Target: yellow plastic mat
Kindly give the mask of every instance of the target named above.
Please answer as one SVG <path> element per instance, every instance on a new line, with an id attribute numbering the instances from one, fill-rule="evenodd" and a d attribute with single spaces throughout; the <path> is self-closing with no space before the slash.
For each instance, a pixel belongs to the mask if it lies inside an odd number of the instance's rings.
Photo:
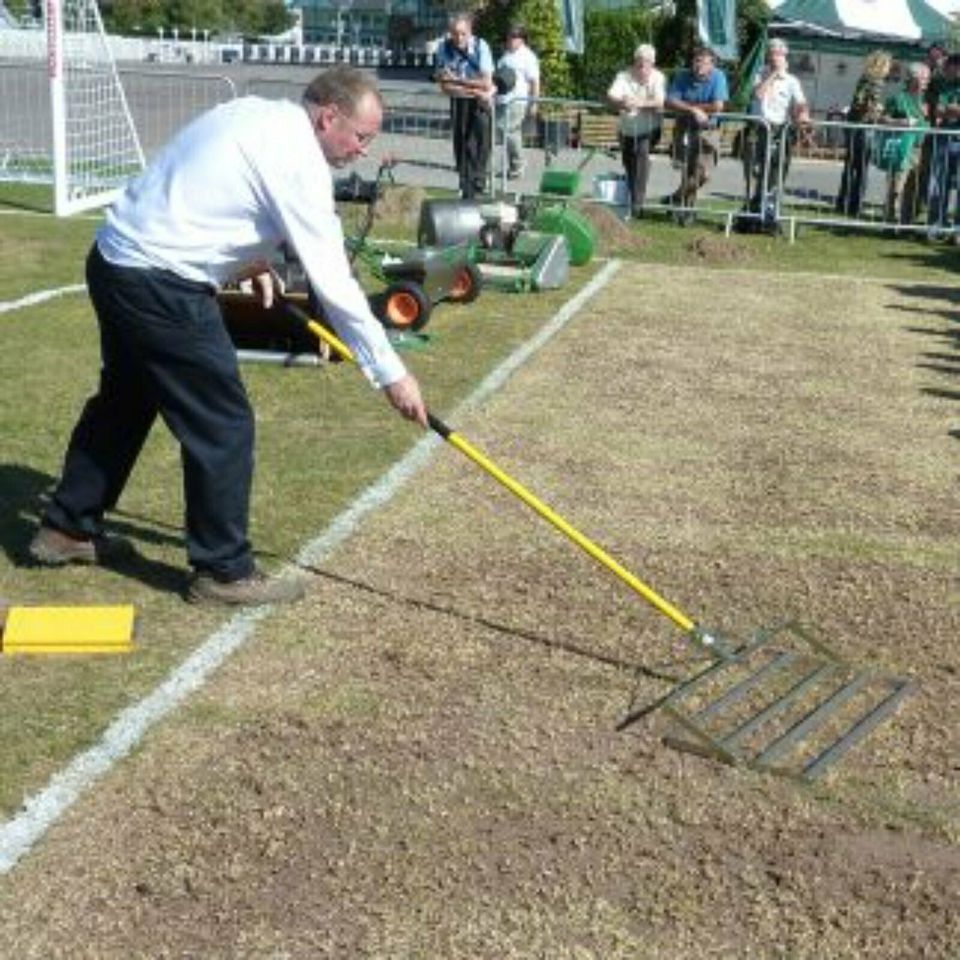
<path id="1" fill-rule="evenodd" d="M 104 605 L 100 606 L 13 606 L 8 609 L 0 638 L 0 648 L 4 654 L 73 654 L 126 653 L 132 649 L 135 614 L 133 605 Z"/>

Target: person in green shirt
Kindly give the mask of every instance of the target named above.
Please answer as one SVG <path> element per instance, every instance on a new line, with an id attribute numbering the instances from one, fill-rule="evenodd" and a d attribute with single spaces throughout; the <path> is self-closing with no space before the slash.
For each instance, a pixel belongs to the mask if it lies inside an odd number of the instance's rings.
<path id="1" fill-rule="evenodd" d="M 926 63 L 916 62 L 907 65 L 904 87 L 885 101 L 883 122 L 898 127 L 897 131 L 878 135 L 874 160 L 887 174 L 887 187 L 885 207 L 885 218 L 888 222 L 906 224 L 913 221 L 918 210 L 919 147 L 927 127 L 927 108 L 925 93 L 930 80 L 930 68 Z"/>

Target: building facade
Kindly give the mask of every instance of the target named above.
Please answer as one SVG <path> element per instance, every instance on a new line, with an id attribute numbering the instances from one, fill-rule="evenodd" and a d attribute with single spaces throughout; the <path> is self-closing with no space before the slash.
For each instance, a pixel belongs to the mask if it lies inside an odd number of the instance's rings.
<path id="1" fill-rule="evenodd" d="M 345 0 L 300 0 L 299 6 L 302 12 L 304 42 L 308 44 L 321 44 L 339 47 L 408 49 L 414 47 L 422 47 L 424 43 L 443 34 L 446 22 L 447 12 L 442 0 Z"/>

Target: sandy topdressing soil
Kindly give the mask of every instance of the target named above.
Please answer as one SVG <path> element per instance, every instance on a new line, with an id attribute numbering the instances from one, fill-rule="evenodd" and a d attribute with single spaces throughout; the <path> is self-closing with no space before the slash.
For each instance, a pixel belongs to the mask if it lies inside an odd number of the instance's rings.
<path id="1" fill-rule="evenodd" d="M 256 638 L 206 688 L 93 790 L 0 885 L 0 955 L 14 957 L 527 958 L 956 957 L 960 951 L 960 810 L 957 451 L 958 289 L 894 287 L 883 282 L 630 266 L 485 407 L 456 428 L 689 615 L 736 636 L 792 615 L 816 626 L 841 655 L 919 684 L 897 713 L 813 786 L 680 753 L 661 743 L 668 723 L 660 712 L 623 726 L 626 717 L 699 666 L 678 629 L 450 448 L 344 546 L 316 566 L 309 599 L 260 623 Z"/>

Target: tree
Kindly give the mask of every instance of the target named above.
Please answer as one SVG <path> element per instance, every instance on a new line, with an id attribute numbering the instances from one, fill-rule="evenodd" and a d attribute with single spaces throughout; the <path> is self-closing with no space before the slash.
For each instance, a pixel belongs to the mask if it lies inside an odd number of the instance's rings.
<path id="1" fill-rule="evenodd" d="M 658 35 L 668 21 L 658 13 L 643 9 L 619 10 L 594 9 L 586 11 L 584 23 L 585 40 L 584 54 L 573 59 L 572 71 L 576 95 L 582 99 L 602 100 L 616 72 L 630 65 L 636 45 L 642 42 L 652 43 L 658 50 L 658 61 L 660 59 Z"/>
<path id="2" fill-rule="evenodd" d="M 100 5 L 107 32 L 119 34 L 154 34 L 161 28 L 167 29 L 170 24 L 164 0 L 113 0 L 112 3 Z"/>
<path id="3" fill-rule="evenodd" d="M 31 5 L 29 0 L 6 0 L 5 5 L 8 11 L 13 18 L 19 22 L 24 19 L 27 15 L 31 13 Z"/>
<path id="4" fill-rule="evenodd" d="M 478 11 L 476 19 L 476 32 L 498 50 L 502 47 L 507 28 L 513 23 L 523 23 L 527 32 L 527 42 L 540 58 L 542 94 L 549 97 L 568 97 L 574 92 L 569 61 L 566 51 L 561 16 L 555 0 L 487 0 Z"/>
<path id="5" fill-rule="evenodd" d="M 519 0 L 516 11 L 516 19 L 525 25 L 528 43 L 540 58 L 542 95 L 550 97 L 569 97 L 574 93 L 569 60 L 566 51 L 562 20 L 556 3 L 551 0 Z"/>
<path id="6" fill-rule="evenodd" d="M 206 29 L 212 32 L 220 32 L 225 20 L 223 0 L 171 0 L 168 4 L 168 16 L 171 22 L 171 26 L 177 26 L 182 30 L 196 28 L 201 30 Z"/>

